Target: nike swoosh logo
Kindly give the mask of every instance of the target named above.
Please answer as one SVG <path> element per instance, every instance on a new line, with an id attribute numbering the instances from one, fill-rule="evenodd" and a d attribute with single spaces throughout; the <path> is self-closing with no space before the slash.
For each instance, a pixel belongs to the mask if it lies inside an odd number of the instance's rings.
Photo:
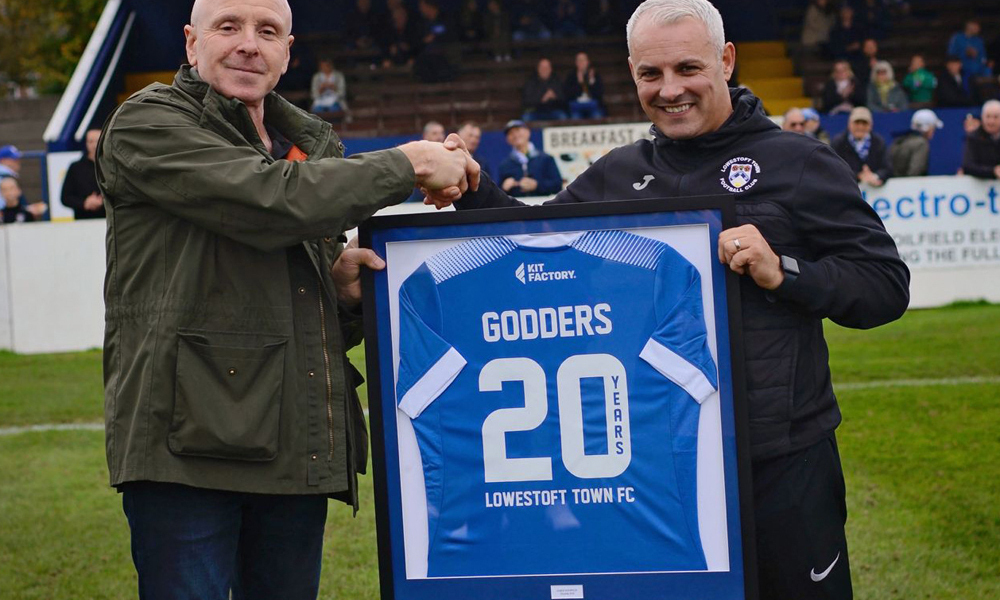
<path id="1" fill-rule="evenodd" d="M 645 175 L 642 182 L 637 182 L 633 183 L 633 188 L 638 191 L 640 191 L 644 189 L 648 186 L 649 182 L 656 178 L 652 175 Z"/>
<path id="2" fill-rule="evenodd" d="M 817 574 L 813 568 L 810 572 L 810 577 L 813 582 L 819 582 L 825 579 L 835 566 L 839 559 L 839 551 L 834 560 L 827 569 L 822 572 Z"/>

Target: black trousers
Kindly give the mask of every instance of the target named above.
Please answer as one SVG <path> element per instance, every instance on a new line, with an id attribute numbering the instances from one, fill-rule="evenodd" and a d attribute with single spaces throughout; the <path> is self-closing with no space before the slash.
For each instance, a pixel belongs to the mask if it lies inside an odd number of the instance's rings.
<path id="1" fill-rule="evenodd" d="M 845 531 L 847 515 L 844 478 L 835 438 L 832 436 L 793 454 L 756 462 L 752 465 L 759 586 L 761 600 L 850 600 L 853 596 Z"/>

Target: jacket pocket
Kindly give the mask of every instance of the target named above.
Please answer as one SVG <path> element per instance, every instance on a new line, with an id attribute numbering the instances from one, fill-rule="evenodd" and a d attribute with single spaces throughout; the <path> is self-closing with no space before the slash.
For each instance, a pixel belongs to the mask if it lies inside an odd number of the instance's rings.
<path id="1" fill-rule="evenodd" d="M 286 338 L 280 336 L 199 331 L 178 331 L 178 337 L 174 408 L 168 440 L 169 449 L 175 454 L 250 461 L 269 461 L 276 457 L 278 449 Z"/>
<path id="2" fill-rule="evenodd" d="M 791 417 L 792 411 L 798 342 L 797 329 L 774 329 L 746 332 L 746 355 L 745 368 L 750 406 L 750 422 L 767 423 L 787 423 Z"/>

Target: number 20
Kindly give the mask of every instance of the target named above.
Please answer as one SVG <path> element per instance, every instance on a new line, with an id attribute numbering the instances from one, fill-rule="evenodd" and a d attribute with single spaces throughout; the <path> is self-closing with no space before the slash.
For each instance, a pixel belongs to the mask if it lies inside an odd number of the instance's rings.
<path id="1" fill-rule="evenodd" d="M 616 357 L 606 354 L 571 355 L 560 366 L 557 373 L 557 389 L 562 457 L 567 471 L 580 478 L 610 478 L 621 474 L 629 465 L 631 458 L 627 384 L 625 368 Z M 527 358 L 501 358 L 488 362 L 480 372 L 479 386 L 480 392 L 501 391 L 503 382 L 523 381 L 525 402 L 524 407 L 498 409 L 489 414 L 483 423 L 482 432 L 485 478 L 486 482 L 543 481 L 552 479 L 552 457 L 508 458 L 506 448 L 506 432 L 532 431 L 544 423 L 548 410 L 545 373 L 539 363 Z M 584 377 L 601 377 L 604 383 L 608 454 L 586 455 L 584 449 L 583 415 L 580 382 Z"/>

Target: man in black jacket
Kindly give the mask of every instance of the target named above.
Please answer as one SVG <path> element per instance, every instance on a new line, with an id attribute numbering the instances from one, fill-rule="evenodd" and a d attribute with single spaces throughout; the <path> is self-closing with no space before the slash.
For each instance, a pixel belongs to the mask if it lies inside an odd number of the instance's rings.
<path id="1" fill-rule="evenodd" d="M 847 130 L 832 139 L 831 147 L 848 165 L 858 181 L 876 187 L 882 186 L 891 174 L 891 165 L 885 140 L 878 134 L 872 131 L 872 114 L 867 107 L 857 107 L 850 112 Z"/>
<path id="2" fill-rule="evenodd" d="M 980 127 L 967 136 L 964 148 L 962 169 L 965 174 L 981 178 L 992 179 L 1000 179 L 1000 100 L 988 100 L 982 107 Z"/>
<path id="3" fill-rule="evenodd" d="M 94 159 L 101 132 L 100 128 L 86 131 L 85 138 L 85 155 L 69 166 L 63 183 L 61 199 L 63 205 L 72 209 L 76 220 L 84 219 L 105 218 L 105 212 L 103 198 L 97 185 Z"/>
<path id="4" fill-rule="evenodd" d="M 658 198 L 731 192 L 739 226 L 720 233 L 718 257 L 741 277 L 741 291 L 748 394 L 760 598 L 852 598 L 845 533 L 846 511 L 844 482 L 833 432 L 842 419 L 833 391 L 822 325 L 824 317 L 847 327 L 870 328 L 899 318 L 907 306 L 909 273 L 877 215 L 862 199 L 852 171 L 829 147 L 809 137 L 782 131 L 765 116 L 760 101 L 745 89 L 728 89 L 726 83 L 735 63 L 735 47 L 725 42 L 720 14 L 705 0 L 649 0 L 640 5 L 628 24 L 629 64 L 643 110 L 653 123 L 653 138 L 619 148 L 602 157 L 551 201 L 557 203 Z M 463 209 L 517 205 L 516 201 L 485 180 L 478 193 L 467 194 L 454 206 Z M 729 178 L 732 165 L 750 165 L 751 179 L 739 186 Z"/>
<path id="5" fill-rule="evenodd" d="M 551 62 L 548 58 L 543 58 L 538 61 L 535 73 L 526 83 L 522 91 L 522 100 L 524 108 L 523 120 L 527 121 L 540 120 L 562 120 L 568 118 L 565 110 L 566 106 L 561 85 L 558 78 L 553 74 L 553 68 Z"/>
<path id="6" fill-rule="evenodd" d="M 945 68 L 941 73 L 938 79 L 939 83 L 936 93 L 936 104 L 938 108 L 955 107 L 968 107 L 976 104 L 975 90 L 966 88 L 962 75 L 962 62 L 960 57 L 950 56 L 946 58 Z"/>

